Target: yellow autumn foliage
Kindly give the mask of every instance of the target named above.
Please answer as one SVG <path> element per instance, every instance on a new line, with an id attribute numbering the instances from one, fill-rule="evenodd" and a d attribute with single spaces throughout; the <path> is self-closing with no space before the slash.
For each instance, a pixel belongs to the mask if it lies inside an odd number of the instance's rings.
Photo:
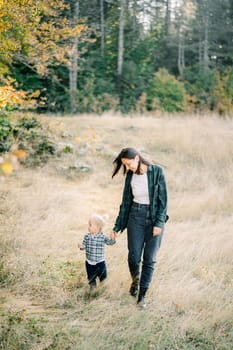
<path id="1" fill-rule="evenodd" d="M 26 156 L 26 152 L 23 150 L 17 150 L 13 152 L 13 155 L 17 157 L 19 159 L 24 159 Z"/>
<path id="2" fill-rule="evenodd" d="M 26 158 L 27 155 L 25 151 L 23 150 L 12 147 L 12 150 L 8 153 L 0 157 L 0 176 L 8 176 L 12 174 L 15 170 L 19 169 L 20 165 L 20 161 Z"/>
<path id="3" fill-rule="evenodd" d="M 4 161 L 1 165 L 0 163 L 0 168 L 4 176 L 5 175 L 10 175 L 13 171 L 13 167 L 11 163 L 6 161 Z"/>
<path id="4" fill-rule="evenodd" d="M 0 86 L 0 108 L 3 108 L 7 106 L 8 105 L 18 105 L 22 104 L 24 100 L 26 95 L 24 91 L 16 91 L 13 86 L 7 85 L 3 86 Z"/>
<path id="5" fill-rule="evenodd" d="M 36 69 L 39 74 L 44 75 L 48 75 L 48 66 L 52 63 L 52 65 L 61 63 L 67 65 L 69 61 L 69 57 L 68 52 L 70 44 L 70 40 L 75 36 L 80 37 L 87 31 L 87 27 L 82 22 L 75 25 L 71 24 L 68 19 L 60 15 L 67 6 L 63 1 L 53 0 L 40 0 L 36 1 L 32 0 L 11 0 L 5 1 L 1 0 L 0 5 L 0 31 L 1 53 L 2 62 L 7 66 L 15 56 L 19 62 L 28 64 Z"/>

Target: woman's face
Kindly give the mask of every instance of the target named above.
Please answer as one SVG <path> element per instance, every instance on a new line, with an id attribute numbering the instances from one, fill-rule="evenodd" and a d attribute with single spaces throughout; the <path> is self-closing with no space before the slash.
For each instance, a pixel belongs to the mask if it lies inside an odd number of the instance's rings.
<path id="1" fill-rule="evenodd" d="M 121 158 L 121 161 L 123 165 L 125 165 L 127 171 L 130 170 L 134 173 L 135 173 L 138 167 L 139 160 L 139 156 L 137 155 L 136 154 L 135 158 L 131 159 L 125 158 Z"/>

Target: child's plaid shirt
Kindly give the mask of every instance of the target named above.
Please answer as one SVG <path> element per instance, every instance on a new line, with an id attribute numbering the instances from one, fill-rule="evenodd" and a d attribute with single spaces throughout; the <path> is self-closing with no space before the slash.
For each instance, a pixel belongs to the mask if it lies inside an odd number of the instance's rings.
<path id="1" fill-rule="evenodd" d="M 83 241 L 83 248 L 86 252 L 86 256 L 87 262 L 93 265 L 94 265 L 105 260 L 105 244 L 110 245 L 112 245 L 116 243 L 116 241 L 111 239 L 105 235 L 101 232 L 98 232 L 100 233 L 94 234 L 89 233 L 85 234 Z"/>

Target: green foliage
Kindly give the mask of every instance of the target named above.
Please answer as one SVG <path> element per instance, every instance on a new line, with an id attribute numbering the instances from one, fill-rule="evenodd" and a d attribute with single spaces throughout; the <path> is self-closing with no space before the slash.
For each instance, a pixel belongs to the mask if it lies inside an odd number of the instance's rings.
<path id="1" fill-rule="evenodd" d="M 9 151 L 11 145 L 13 141 L 13 127 L 7 115 L 1 113 L 0 116 L 0 153 L 6 152 Z"/>
<path id="2" fill-rule="evenodd" d="M 161 110 L 169 112 L 184 111 L 185 107 L 185 91 L 182 83 L 177 80 L 174 76 L 170 75 L 166 69 L 160 69 L 154 76 L 150 83 L 150 84 L 147 90 L 147 106 L 148 110 Z"/>
<path id="3" fill-rule="evenodd" d="M 133 111 L 158 110 L 170 112 L 185 111 L 213 110 L 221 114 L 232 114 L 232 70 L 233 59 L 232 38 L 233 12 L 230 0 L 212 0 L 206 5 L 206 1 L 197 1 L 191 0 L 183 5 L 178 1 L 170 9 L 166 1 L 158 1 L 156 12 L 152 1 L 144 1 L 142 5 L 135 1 L 125 2 L 123 72 L 120 78 L 117 73 L 119 28 L 119 3 L 115 1 L 103 1 L 104 36 L 102 31 L 100 1 L 84 1 L 79 3 L 79 17 L 85 20 L 86 25 L 83 36 L 79 33 L 77 68 L 77 89 L 70 99 L 69 68 L 73 65 L 70 61 L 70 46 L 65 34 L 68 30 L 62 31 L 64 25 L 75 21 L 74 1 L 64 1 L 67 6 L 63 7 L 63 1 L 57 9 L 56 2 L 46 5 L 46 1 L 39 1 L 34 10 L 33 1 L 29 1 L 23 14 L 20 4 L 10 1 L 8 6 L 16 11 L 8 11 L 6 16 L 1 17 L 5 24 L 0 28 L 0 34 L 7 50 L 3 51 L 0 61 L 0 77 L 12 76 L 16 87 L 26 92 L 41 91 L 40 102 L 37 107 L 39 112 L 70 112 L 72 98 L 72 113 L 100 113 L 110 110 L 119 110 L 125 113 Z M 184 44 L 184 71 L 178 67 L 178 54 L 182 48 Z M 205 47 L 205 21 L 208 17 L 208 40 Z M 166 81 L 163 68 L 172 75 Z M 21 12 L 19 23 L 15 27 L 15 19 Z M 37 26 L 42 19 L 42 25 L 38 35 Z M 81 31 L 83 20 L 79 20 Z M 169 29 L 169 17 L 172 23 Z M 9 106 L 10 110 L 17 107 Z M 144 99 L 147 95 L 146 106 Z M 40 56 L 38 61 L 38 51 Z"/>
<path id="4" fill-rule="evenodd" d="M 39 121 L 34 117 L 21 117 L 17 122 L 12 119 L 8 115 L 4 115 L 0 122 L 0 153 L 7 152 L 11 149 L 11 147 L 16 145 L 20 149 L 26 151 L 27 156 L 24 161 L 25 165 L 29 166 L 33 166 L 42 164 L 46 162 L 51 155 L 55 155 L 56 151 L 56 148 L 54 143 L 49 137 Z"/>
<path id="5" fill-rule="evenodd" d="M 34 117 L 30 118 L 24 117 L 22 117 L 17 124 L 18 129 L 19 128 L 22 128 L 28 130 L 35 128 L 41 128 L 41 125 L 39 121 Z"/>
<path id="6" fill-rule="evenodd" d="M 215 82 L 214 87 L 212 93 L 212 103 L 211 108 L 221 114 L 230 114 L 233 110 L 233 69 L 227 69 L 221 74 L 217 71 L 215 72 L 214 79 Z"/>
<path id="7" fill-rule="evenodd" d="M 139 37 L 136 40 L 136 44 L 133 40 L 133 45 L 126 48 L 125 57 L 123 68 L 123 72 L 121 81 L 118 85 L 120 100 L 120 108 L 122 112 L 127 113 L 136 109 L 137 102 L 140 96 L 145 92 L 148 87 L 148 83 L 153 75 L 153 67 L 152 63 L 153 59 L 153 51 L 157 44 L 157 40 L 156 35 L 154 38 L 154 33 L 152 33 L 151 36 L 144 37 L 142 41 Z M 128 39 L 132 41 L 132 37 Z"/>
<path id="8" fill-rule="evenodd" d="M 192 96 L 193 100 L 188 102 L 193 103 L 193 110 L 204 110 L 208 109 L 216 112 L 220 114 L 231 114 L 233 110 L 233 69 L 227 69 L 222 72 L 215 70 L 210 70 L 205 73 L 200 73 L 197 66 L 195 69 L 185 69 L 185 86 L 186 90 L 190 96 Z"/>
<path id="9" fill-rule="evenodd" d="M 27 318 L 24 311 L 12 311 L 8 313 L 1 315 L 2 325 L 0 331 L 0 349 L 15 350 L 15 349 L 22 350 L 29 350 L 33 348 L 40 342 L 40 340 L 44 334 L 43 328 L 35 319 L 31 318 Z"/>
<path id="10" fill-rule="evenodd" d="M 97 81 L 93 75 L 89 75 L 91 76 L 86 77 L 82 84 L 83 84 L 80 89 L 73 93 L 73 97 L 75 102 L 75 111 L 79 113 L 95 113 L 100 114 L 105 111 L 112 110 L 116 110 L 118 106 L 119 102 L 118 97 L 111 93 L 106 92 L 109 88 L 110 92 L 113 88 L 111 83 L 103 80 L 103 78 Z M 69 109 L 69 103 L 66 106 L 67 112 Z"/>
<path id="11" fill-rule="evenodd" d="M 17 141 L 20 149 L 26 150 L 27 156 L 25 163 L 26 166 L 36 166 L 44 163 L 48 160 L 51 155 L 55 155 L 56 151 L 55 145 L 43 131 L 40 132 L 32 130 L 33 131 L 25 131 L 19 130 Z"/>
<path id="12" fill-rule="evenodd" d="M 62 150 L 62 152 L 67 154 L 68 153 L 73 153 L 73 147 L 69 145 L 65 145 Z"/>
<path id="13" fill-rule="evenodd" d="M 35 152 L 36 155 L 43 155 L 47 154 L 54 155 L 56 150 L 56 149 L 52 141 L 50 141 L 46 135 L 37 135 L 40 139 L 37 145 Z"/>
<path id="14" fill-rule="evenodd" d="M 77 344 L 78 340 L 76 338 L 74 341 L 73 336 L 72 332 L 73 333 L 76 334 L 77 332 L 77 338 L 79 338 L 79 331 L 75 328 L 68 332 L 69 331 L 65 332 L 60 330 L 54 335 L 51 344 L 44 350 L 69 350 L 77 348 Z"/>
<path id="15" fill-rule="evenodd" d="M 205 74 L 200 72 L 200 68 L 197 64 L 197 66 L 190 68 L 185 68 L 184 81 L 185 88 L 188 94 L 193 98 L 189 101 L 192 106 L 192 110 L 205 110 L 207 107 L 210 108 L 210 101 L 211 91 L 214 87 L 214 75 L 213 71 L 207 71 Z"/>
<path id="16" fill-rule="evenodd" d="M 83 287 L 86 283 L 86 277 L 85 277 L 83 272 L 82 265 L 78 262 L 68 261 L 66 261 L 60 264 L 60 271 L 62 278 L 63 284 L 63 288 L 71 291 L 73 290 L 77 290 L 77 288 L 79 288 Z"/>

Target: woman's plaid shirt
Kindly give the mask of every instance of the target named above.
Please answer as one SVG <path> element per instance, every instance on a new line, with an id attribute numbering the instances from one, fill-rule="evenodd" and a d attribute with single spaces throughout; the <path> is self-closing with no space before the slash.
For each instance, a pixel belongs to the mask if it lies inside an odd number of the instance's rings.
<path id="1" fill-rule="evenodd" d="M 94 263 L 98 263 L 105 260 L 105 244 L 110 245 L 112 245 L 116 243 L 116 241 L 111 239 L 105 235 L 101 232 L 94 234 L 89 233 L 85 234 L 83 241 L 83 248 L 86 252 L 86 259 L 91 262 Z"/>

